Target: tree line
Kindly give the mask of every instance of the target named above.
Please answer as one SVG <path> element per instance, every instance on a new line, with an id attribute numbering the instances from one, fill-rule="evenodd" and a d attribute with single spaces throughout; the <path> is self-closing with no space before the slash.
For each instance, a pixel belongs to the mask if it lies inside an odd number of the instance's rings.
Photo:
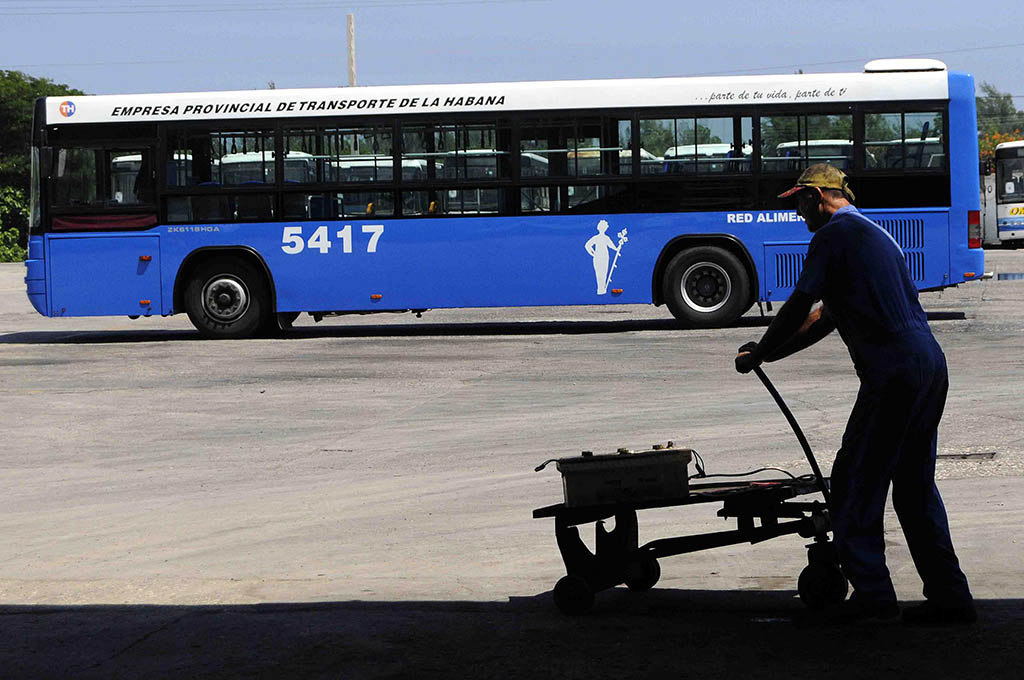
<path id="1" fill-rule="evenodd" d="M 83 95 L 81 91 L 45 78 L 36 78 L 18 71 L 0 70 L 0 261 L 22 261 L 25 256 L 29 215 L 30 167 L 30 146 L 33 109 L 36 98 L 44 96 Z"/>
<path id="2" fill-rule="evenodd" d="M 29 216 L 30 148 L 31 128 L 34 102 L 38 97 L 49 96 L 84 95 L 82 91 L 46 78 L 37 78 L 18 71 L 0 70 L 0 261 L 20 261 L 25 258 Z M 980 161 L 990 160 L 998 143 L 1024 138 L 1024 111 L 1016 108 L 1013 94 L 1002 92 L 988 82 L 982 82 L 976 99 L 979 133 Z M 713 141 L 709 131 L 697 130 L 697 143 Z M 661 131 L 647 130 L 648 135 Z"/>

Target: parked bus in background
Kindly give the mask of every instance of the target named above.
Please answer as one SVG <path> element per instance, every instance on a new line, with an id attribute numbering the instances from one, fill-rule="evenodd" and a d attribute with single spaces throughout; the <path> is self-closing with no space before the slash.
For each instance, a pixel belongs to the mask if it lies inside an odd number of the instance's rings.
<path id="1" fill-rule="evenodd" d="M 1002 143 L 996 146 L 993 161 L 982 168 L 981 198 L 983 217 L 983 238 L 985 246 L 995 246 L 1002 245 L 1016 247 L 1024 243 L 1024 140 Z"/>
<path id="2" fill-rule="evenodd" d="M 644 303 L 663 304 L 686 326 L 728 325 L 756 304 L 785 301 L 799 276 L 810 235 L 789 202 L 777 198 L 809 164 L 826 160 L 848 171 L 859 207 L 898 240 L 918 288 L 938 290 L 982 275 L 974 79 L 930 59 L 870 62 L 863 73 L 476 84 L 46 98 L 36 103 L 32 144 L 32 186 L 27 291 L 34 307 L 44 316 L 186 314 L 208 337 L 243 337 L 289 324 L 299 314 L 323 315 L 437 308 Z"/>

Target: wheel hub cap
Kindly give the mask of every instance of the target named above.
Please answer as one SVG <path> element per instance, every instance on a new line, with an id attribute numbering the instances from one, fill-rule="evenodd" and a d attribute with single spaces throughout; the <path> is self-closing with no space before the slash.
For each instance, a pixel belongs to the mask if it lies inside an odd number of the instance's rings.
<path id="1" fill-rule="evenodd" d="M 246 287 L 237 279 L 225 277 L 216 277 L 208 282 L 204 288 L 203 297 L 204 310 L 213 318 L 222 322 L 229 322 L 239 319 L 246 311 L 249 304 L 249 296 Z"/>
<path id="2" fill-rule="evenodd" d="M 727 272 L 720 266 L 712 262 L 699 262 L 690 266 L 682 276 L 680 285 L 682 297 L 686 305 L 696 311 L 704 313 L 714 312 L 724 306 L 731 296 L 731 280 Z"/>

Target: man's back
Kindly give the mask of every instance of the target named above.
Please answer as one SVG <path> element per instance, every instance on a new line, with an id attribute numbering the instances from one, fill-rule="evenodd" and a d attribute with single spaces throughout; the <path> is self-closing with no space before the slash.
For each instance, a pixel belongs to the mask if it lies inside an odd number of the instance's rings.
<path id="1" fill-rule="evenodd" d="M 836 212 L 830 221 L 816 232 L 811 242 L 804 268 L 796 289 L 823 301 L 838 330 L 856 358 L 861 347 L 885 343 L 907 333 L 930 333 L 926 316 L 919 303 L 916 286 L 910 276 L 902 251 L 889 234 L 849 206 Z"/>

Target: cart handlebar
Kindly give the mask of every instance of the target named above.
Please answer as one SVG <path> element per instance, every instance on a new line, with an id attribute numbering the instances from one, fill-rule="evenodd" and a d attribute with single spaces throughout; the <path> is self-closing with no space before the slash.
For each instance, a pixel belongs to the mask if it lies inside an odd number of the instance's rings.
<path id="1" fill-rule="evenodd" d="M 813 472 L 819 488 L 827 505 L 831 509 L 831 494 L 811 449 L 798 423 L 778 391 L 760 366 L 753 368 L 754 372 L 774 399 L 793 430 L 803 450 Z"/>

